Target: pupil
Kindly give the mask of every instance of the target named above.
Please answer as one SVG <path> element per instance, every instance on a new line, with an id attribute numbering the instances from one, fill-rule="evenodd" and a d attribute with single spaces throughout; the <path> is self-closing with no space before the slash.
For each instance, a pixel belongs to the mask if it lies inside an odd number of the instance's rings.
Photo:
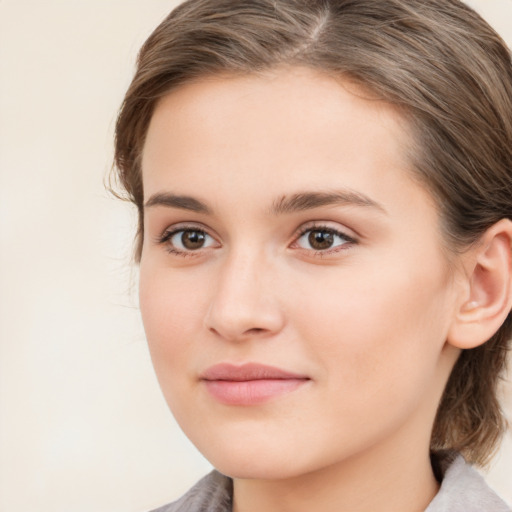
<path id="1" fill-rule="evenodd" d="M 197 231 L 185 231 L 182 235 L 181 240 L 184 247 L 191 250 L 200 248 L 203 246 L 205 239 L 205 234 L 201 232 Z"/>
<path id="2" fill-rule="evenodd" d="M 308 238 L 311 247 L 317 250 L 327 249 L 331 247 L 334 241 L 333 238 L 333 234 L 327 231 L 311 231 Z"/>

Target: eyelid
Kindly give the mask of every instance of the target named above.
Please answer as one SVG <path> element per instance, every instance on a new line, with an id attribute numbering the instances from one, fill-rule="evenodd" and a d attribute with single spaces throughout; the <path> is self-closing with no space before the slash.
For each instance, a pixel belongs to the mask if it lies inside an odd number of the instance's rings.
<path id="1" fill-rule="evenodd" d="M 342 228 L 337 222 L 335 227 L 332 221 L 312 221 L 300 226 L 293 236 L 293 238 L 290 247 L 320 255 L 326 255 L 348 249 L 345 245 L 352 246 L 359 243 L 359 237 L 356 235 L 346 233 L 348 232 L 354 233 L 353 231 L 347 228 Z M 324 250 L 306 249 L 302 247 L 292 247 L 298 243 L 299 239 L 309 232 L 314 230 L 321 231 L 329 231 L 346 240 L 346 243 L 329 248 Z"/>
<path id="2" fill-rule="evenodd" d="M 212 230 L 200 222 L 189 222 L 185 221 L 183 222 L 179 222 L 174 224 L 168 225 L 155 237 L 155 242 L 159 242 L 165 237 L 170 234 L 173 234 L 180 231 L 193 230 L 202 231 L 217 239 L 218 237 L 214 234 L 211 233 Z"/>
<path id="3" fill-rule="evenodd" d="M 217 236 L 211 233 L 211 230 L 202 224 L 195 222 L 192 223 L 188 222 L 183 222 L 168 226 L 154 239 L 155 243 L 159 245 L 167 245 L 167 249 L 169 253 L 185 256 L 197 256 L 205 250 L 208 250 L 215 247 L 210 246 L 193 250 L 189 250 L 177 248 L 170 243 L 170 239 L 178 233 L 188 231 L 197 231 L 203 233 L 215 241 L 218 247 L 221 246 Z"/>
<path id="4" fill-rule="evenodd" d="M 338 222 L 333 221 L 321 220 L 316 220 L 314 221 L 310 221 L 302 224 L 298 227 L 293 236 L 294 239 L 300 237 L 305 233 L 312 230 L 325 230 L 334 232 L 339 234 L 346 238 L 354 241 L 358 241 L 360 237 L 354 230 L 344 226 Z"/>

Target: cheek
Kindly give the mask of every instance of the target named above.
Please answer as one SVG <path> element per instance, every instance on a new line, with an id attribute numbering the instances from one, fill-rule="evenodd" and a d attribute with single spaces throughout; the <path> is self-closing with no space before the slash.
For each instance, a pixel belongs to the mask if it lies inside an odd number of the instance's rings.
<path id="1" fill-rule="evenodd" d="M 163 388 L 167 388 L 161 380 L 166 379 L 171 379 L 179 374 L 174 369 L 182 368 L 198 337 L 198 331 L 202 324 L 201 320 L 204 316 L 204 304 L 203 295 L 199 293 L 199 286 L 195 286 L 188 280 L 184 281 L 169 271 L 155 271 L 141 263 L 139 300 L 142 318 L 147 340 L 155 370 Z"/>
<path id="2" fill-rule="evenodd" d="M 348 388 L 361 399 L 382 392 L 381 398 L 394 395 L 393 390 L 409 382 L 413 384 L 431 378 L 444 343 L 449 323 L 448 306 L 449 286 L 441 268 L 432 268 L 427 272 L 397 264 L 383 266 L 387 272 L 365 272 L 360 274 L 354 269 L 347 271 L 345 275 L 327 279 L 320 285 L 316 282 L 316 290 L 321 289 L 322 293 L 315 296 L 297 293 L 301 298 L 295 317 L 310 320 L 301 322 L 301 338 L 313 340 L 311 357 L 318 359 L 331 370 L 325 373 L 341 387 Z"/>

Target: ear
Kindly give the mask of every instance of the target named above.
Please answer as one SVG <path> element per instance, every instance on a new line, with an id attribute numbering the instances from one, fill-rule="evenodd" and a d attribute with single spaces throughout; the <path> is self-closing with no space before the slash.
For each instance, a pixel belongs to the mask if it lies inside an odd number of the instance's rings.
<path id="1" fill-rule="evenodd" d="M 447 340 L 449 344 L 461 349 L 467 349 L 474 348 L 486 342 L 496 333 L 505 320 L 511 309 L 512 303 L 512 220 L 502 219 L 487 230 L 482 236 L 479 242 L 463 256 L 463 265 L 465 270 L 464 287 L 459 305 L 449 331 Z"/>

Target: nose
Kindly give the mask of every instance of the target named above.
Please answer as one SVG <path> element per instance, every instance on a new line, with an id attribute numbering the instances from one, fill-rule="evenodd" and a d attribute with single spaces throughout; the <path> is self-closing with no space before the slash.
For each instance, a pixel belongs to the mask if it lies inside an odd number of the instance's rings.
<path id="1" fill-rule="evenodd" d="M 213 288 L 214 292 L 211 301 L 205 320 L 206 328 L 218 337 L 231 341 L 241 341 L 248 338 L 257 337 L 268 337 L 280 331 L 284 324 L 284 316 L 278 300 L 276 292 L 278 284 L 276 273 L 263 258 L 247 252 L 244 254 L 232 255 L 226 258 L 218 274 Z"/>

